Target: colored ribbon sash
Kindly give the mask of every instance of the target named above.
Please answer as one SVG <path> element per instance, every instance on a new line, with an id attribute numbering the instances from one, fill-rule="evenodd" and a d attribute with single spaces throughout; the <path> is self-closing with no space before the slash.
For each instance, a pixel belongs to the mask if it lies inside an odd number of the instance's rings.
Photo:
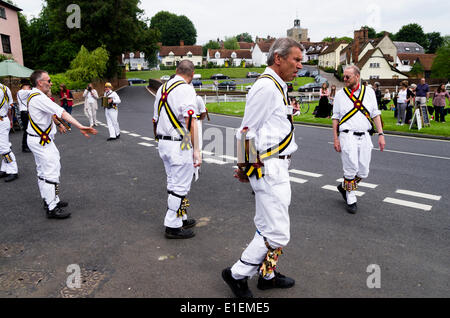
<path id="1" fill-rule="evenodd" d="M 339 123 L 339 125 L 341 125 L 352 117 L 359 111 L 367 118 L 370 123 L 372 127 L 372 130 L 374 130 L 374 124 L 369 112 L 364 106 L 362 102 L 364 98 L 366 88 L 364 85 L 361 87 L 361 91 L 358 97 L 354 97 L 354 91 L 350 92 L 348 88 L 346 87 L 345 86 L 344 91 L 353 103 L 354 105 L 353 109 L 343 116 Z"/>
<path id="2" fill-rule="evenodd" d="M 249 164 L 245 170 L 246 175 L 249 177 L 255 175 L 257 179 L 259 179 L 264 176 L 262 170 L 263 165 L 262 161 L 278 154 L 285 150 L 289 145 L 292 140 L 294 128 L 292 120 L 292 116 L 288 115 L 288 119 L 290 120 L 291 124 L 291 130 L 289 134 L 277 145 L 270 148 L 260 153 L 255 150 L 253 144 L 249 144 L 249 151 L 258 158 L 258 163 Z M 284 104 L 287 106 L 289 105 L 281 85 L 277 81 L 274 77 L 268 74 L 263 74 L 257 79 L 264 78 L 268 78 L 273 81 L 273 82 L 282 95 Z M 248 162 L 249 155 L 246 151 L 246 162 Z M 247 132 L 245 130 L 245 135 Z"/>
<path id="3" fill-rule="evenodd" d="M 3 92 L 3 97 L 1 102 L 0 103 L 0 109 L 7 103 L 9 103 L 9 98 L 7 94 L 7 90 L 6 90 L 5 86 L 4 86 L 0 84 L 0 88 Z"/>
<path id="4" fill-rule="evenodd" d="M 44 130 L 41 129 L 32 119 L 30 115 L 30 113 L 28 113 L 29 121 L 31 126 L 41 139 L 40 139 L 39 143 L 43 146 L 50 143 L 51 141 L 49 134 L 52 128 L 52 122 L 50 122 L 50 124 L 48 128 Z M 29 106 L 30 100 L 34 97 L 40 95 L 40 93 L 33 93 L 32 95 L 31 93 L 27 100 L 27 109 Z"/>
<path id="5" fill-rule="evenodd" d="M 170 107 L 168 103 L 168 96 L 171 91 L 180 85 L 185 84 L 185 81 L 178 81 L 174 83 L 167 89 L 167 82 L 163 85 L 161 93 L 161 97 L 158 106 L 158 117 L 159 117 L 163 106 L 168 116 L 169 120 L 180 136 L 182 140 L 181 145 L 181 150 L 188 150 L 192 148 L 189 137 L 191 133 L 186 131 L 186 130 L 178 120 Z M 190 116 L 192 117 L 193 113 Z"/>

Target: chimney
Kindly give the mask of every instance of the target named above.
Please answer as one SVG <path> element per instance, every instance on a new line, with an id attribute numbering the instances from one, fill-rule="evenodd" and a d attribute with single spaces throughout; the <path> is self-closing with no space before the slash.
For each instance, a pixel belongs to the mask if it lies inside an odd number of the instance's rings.
<path id="1" fill-rule="evenodd" d="M 360 48 L 360 41 L 362 41 L 364 36 L 364 31 L 363 29 L 361 30 L 355 30 L 354 33 L 354 40 L 352 46 L 352 59 L 354 64 L 356 64 L 358 61 L 359 52 Z"/>
<path id="2" fill-rule="evenodd" d="M 364 28 L 363 31 L 364 29 L 363 34 L 363 39 L 365 43 L 369 38 L 368 37 L 368 28 Z"/>
<path id="3" fill-rule="evenodd" d="M 184 46 L 184 40 L 180 40 L 180 46 Z"/>

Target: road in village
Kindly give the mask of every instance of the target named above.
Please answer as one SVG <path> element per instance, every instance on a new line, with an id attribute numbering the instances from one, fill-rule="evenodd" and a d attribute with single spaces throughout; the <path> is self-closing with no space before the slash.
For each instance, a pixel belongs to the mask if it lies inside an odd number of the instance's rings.
<path id="1" fill-rule="evenodd" d="M 167 204 L 166 177 L 152 133 L 153 96 L 143 87 L 126 87 L 118 92 L 122 100 L 119 112 L 119 121 L 122 131 L 120 141 L 106 142 L 108 135 L 104 113 L 99 109 L 98 118 L 102 123 L 96 136 L 86 139 L 76 129 L 67 135 L 58 135 L 55 140 L 61 154 L 61 198 L 70 202 L 71 219 L 62 220 L 46 220 L 38 190 L 33 155 L 20 152 L 21 133 L 10 134 L 19 167 L 19 179 L 9 184 L 0 182 L 0 194 L 2 203 L 0 229 L 0 297 L 213 297 L 232 297 L 231 292 L 220 277 L 222 269 L 234 263 L 254 234 L 254 198 L 249 185 L 239 183 L 233 177 L 234 156 L 234 131 L 242 119 L 211 114 L 211 121 L 204 123 L 205 153 L 200 179 L 193 184 L 189 197 L 191 204 L 188 213 L 197 219 L 196 236 L 188 240 L 168 240 L 164 238 L 163 221 Z M 255 277 L 248 284 L 257 297 L 446 297 L 450 294 L 450 200 L 448 194 L 450 147 L 449 141 L 423 139 L 386 135 L 386 151 L 373 150 L 370 177 L 359 186 L 358 213 L 352 216 L 346 212 L 344 202 L 335 188 L 342 173 L 340 158 L 333 148 L 331 129 L 296 124 L 295 137 L 299 148 L 292 160 L 290 169 L 292 192 L 291 215 L 291 240 L 280 259 L 278 269 L 297 280 L 294 288 L 286 290 L 258 291 Z M 77 266 L 81 268 L 82 282 L 80 289 L 69 289 L 65 282 Z M 367 283 L 372 263 L 380 270 L 381 288 L 368 288 Z M 76 106 L 72 114 L 81 122 L 87 122 L 81 106 Z"/>

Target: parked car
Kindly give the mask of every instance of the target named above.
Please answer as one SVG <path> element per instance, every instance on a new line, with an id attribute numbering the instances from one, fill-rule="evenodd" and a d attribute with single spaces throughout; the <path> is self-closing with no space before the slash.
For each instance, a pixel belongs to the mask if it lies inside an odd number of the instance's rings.
<path id="1" fill-rule="evenodd" d="M 288 92 L 292 92 L 293 90 L 293 84 L 289 82 L 285 83 L 287 84 Z"/>
<path id="2" fill-rule="evenodd" d="M 256 78 L 260 76 L 261 74 L 257 72 L 248 72 L 246 76 L 248 78 Z"/>
<path id="3" fill-rule="evenodd" d="M 310 76 L 310 73 L 308 69 L 302 69 L 298 71 L 297 76 L 300 77 L 306 77 Z"/>
<path id="4" fill-rule="evenodd" d="M 199 87 L 203 85 L 202 81 L 197 79 L 193 79 L 192 82 L 191 82 L 194 87 Z"/>
<path id="5" fill-rule="evenodd" d="M 202 75 L 197 73 L 195 73 L 193 77 L 193 79 L 201 79 L 202 77 Z"/>
<path id="6" fill-rule="evenodd" d="M 317 83 L 321 83 L 328 82 L 327 79 L 319 75 L 315 77 L 315 82 Z"/>
<path id="7" fill-rule="evenodd" d="M 170 78 L 170 76 L 168 75 L 163 75 L 160 79 L 163 81 L 168 81 Z"/>
<path id="8" fill-rule="evenodd" d="M 128 81 L 129 85 L 130 85 L 138 83 L 146 83 L 146 80 L 139 78 L 129 78 Z"/>
<path id="9" fill-rule="evenodd" d="M 308 83 L 300 87 L 299 86 L 298 92 L 311 92 L 315 90 L 319 90 L 321 87 L 322 83 L 311 82 L 313 83 Z"/>
<path id="10" fill-rule="evenodd" d="M 315 76 L 319 75 L 319 71 L 317 70 L 315 70 L 309 73 L 311 74 L 308 76 L 313 77 L 317 77 Z"/>
<path id="11" fill-rule="evenodd" d="M 219 83 L 218 87 L 219 91 L 220 89 L 225 90 L 235 90 L 236 88 L 236 83 L 233 81 L 224 81 L 220 83 Z"/>
<path id="12" fill-rule="evenodd" d="M 221 79 L 229 79 L 230 77 L 219 73 L 218 74 L 214 74 L 209 78 L 212 79 L 216 79 L 214 80 Z"/>

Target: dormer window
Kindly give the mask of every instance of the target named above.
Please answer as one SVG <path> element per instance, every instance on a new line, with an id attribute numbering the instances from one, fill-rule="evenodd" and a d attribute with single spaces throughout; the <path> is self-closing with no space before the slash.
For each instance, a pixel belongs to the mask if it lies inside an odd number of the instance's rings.
<path id="1" fill-rule="evenodd" d="M 231 58 L 235 59 L 237 56 L 238 55 L 234 52 L 233 53 L 232 51 Z"/>
<path id="2" fill-rule="evenodd" d="M 174 56 L 174 54 L 171 50 L 168 55 L 172 57 Z"/>
<path id="3" fill-rule="evenodd" d="M 406 51 L 410 51 L 410 48 L 408 47 L 405 48 Z"/>
<path id="4" fill-rule="evenodd" d="M 416 51 L 420 51 L 420 50 L 417 46 L 415 49 Z"/>
<path id="5" fill-rule="evenodd" d="M 187 57 L 192 58 L 193 55 L 192 52 L 189 51 L 187 54 Z"/>
<path id="6" fill-rule="evenodd" d="M 130 53 L 130 58 L 134 58 L 134 53 Z"/>
<path id="7" fill-rule="evenodd" d="M 215 58 L 218 59 L 220 58 L 220 53 L 217 51 L 215 54 Z"/>
<path id="8" fill-rule="evenodd" d="M 140 52 L 140 57 L 143 58 L 145 57 L 145 54 L 142 52 Z"/>

